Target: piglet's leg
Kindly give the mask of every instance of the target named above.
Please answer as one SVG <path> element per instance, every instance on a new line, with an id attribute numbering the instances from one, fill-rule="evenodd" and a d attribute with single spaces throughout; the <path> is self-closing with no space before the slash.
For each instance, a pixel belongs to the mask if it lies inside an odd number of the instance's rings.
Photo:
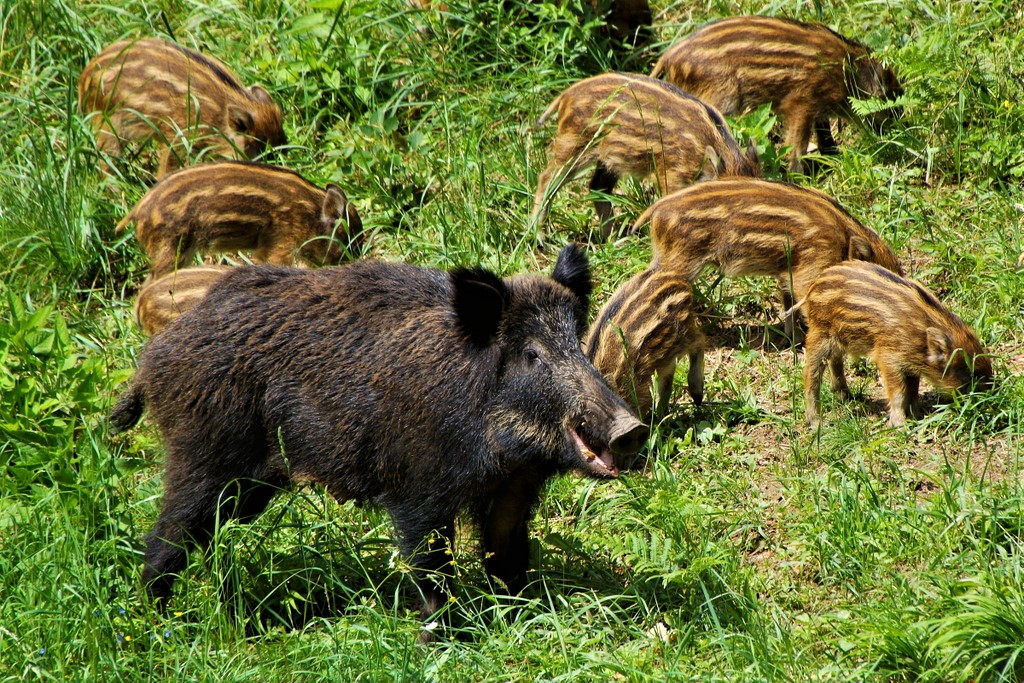
<path id="1" fill-rule="evenodd" d="M 599 162 L 596 167 L 589 185 L 589 189 L 603 194 L 611 194 L 618 180 L 617 175 Z M 614 230 L 613 212 L 611 202 L 603 197 L 594 199 L 594 204 L 601 228 L 603 241 L 607 241 Z"/>
<path id="2" fill-rule="evenodd" d="M 816 428 L 820 418 L 820 387 L 826 361 L 832 362 L 834 358 L 838 356 L 841 362 L 844 352 L 842 348 L 826 334 L 812 327 L 807 334 L 805 348 L 805 365 L 803 378 L 804 382 L 806 413 L 806 423 L 812 428 Z"/>
<path id="3" fill-rule="evenodd" d="M 887 398 L 889 407 L 889 425 L 893 427 L 901 426 L 906 423 L 907 407 L 913 399 L 909 397 L 909 389 L 907 385 L 905 376 L 900 370 L 879 366 L 880 375 Z M 917 387 L 913 387 L 916 397 Z"/>
<path id="4" fill-rule="evenodd" d="M 845 400 L 850 400 L 852 397 L 852 393 L 849 388 L 845 375 L 844 366 L 844 354 L 838 353 L 832 355 L 829 361 L 832 381 L 832 386 L 835 392 Z"/>
<path id="5" fill-rule="evenodd" d="M 168 144 L 161 150 L 159 156 L 159 163 L 156 177 L 159 179 L 182 167 L 186 161 L 184 150 L 180 148 L 180 145 Z"/>
<path id="6" fill-rule="evenodd" d="M 814 128 L 818 146 L 818 153 L 824 155 L 836 155 L 839 151 L 838 146 L 833 136 L 829 119 L 827 117 L 819 119 L 815 122 Z"/>
<path id="7" fill-rule="evenodd" d="M 796 344 L 797 319 L 798 313 L 791 310 L 795 303 L 792 295 L 790 292 L 790 283 L 781 281 L 785 278 L 788 279 L 788 275 L 782 275 L 780 279 L 781 298 L 783 303 L 783 310 L 788 312 L 784 319 L 784 332 L 787 338 Z"/>
<path id="8" fill-rule="evenodd" d="M 904 374 L 904 381 L 906 388 L 903 406 L 906 415 L 915 419 L 920 418 L 921 414 L 918 398 L 919 398 L 919 391 L 920 379 L 917 375 Z"/>
<path id="9" fill-rule="evenodd" d="M 778 108 L 784 113 L 785 123 L 785 130 L 784 143 L 791 147 L 789 169 L 790 173 L 802 173 L 803 169 L 801 161 L 801 156 L 806 153 L 814 123 L 814 116 L 807 106 L 792 98 L 788 101 L 784 100 Z"/>
<path id="10" fill-rule="evenodd" d="M 793 344 L 799 344 L 803 339 L 802 327 L 800 323 L 801 317 L 798 311 L 793 310 L 795 302 L 793 292 L 795 287 L 799 287 L 801 283 L 795 279 L 791 264 L 786 270 L 778 275 L 777 280 L 783 309 L 787 314 L 783 319 L 785 337 Z M 766 329 L 765 338 L 766 345 L 768 340 L 768 334 Z M 787 257 L 790 250 L 787 247 Z M 806 293 L 806 288 L 802 289 Z"/>
<path id="11" fill-rule="evenodd" d="M 546 195 L 552 174 L 556 170 L 549 165 L 540 174 L 534 200 L 534 207 L 531 216 L 530 223 L 539 231 L 546 218 L 547 212 L 547 199 Z"/>
<path id="12" fill-rule="evenodd" d="M 162 235 L 167 226 L 159 226 L 155 231 L 159 235 L 155 238 L 145 237 L 146 249 L 151 259 L 151 265 L 150 274 L 146 281 L 148 283 L 179 268 L 184 268 L 192 265 L 196 252 L 196 247 L 190 230 L 186 230 L 179 234 Z"/>
<path id="13" fill-rule="evenodd" d="M 100 154 L 100 164 L 105 173 L 111 174 L 111 169 L 108 159 L 113 158 L 121 158 L 123 154 L 123 147 L 122 142 L 116 131 L 114 119 L 108 119 L 107 114 L 100 112 L 94 112 L 90 117 L 95 133 L 97 150 Z"/>
<path id="14" fill-rule="evenodd" d="M 574 135 L 560 133 L 553 140 L 549 148 L 548 163 L 539 176 L 534 199 L 534 207 L 531 216 L 531 226 L 538 231 L 538 235 L 543 241 L 544 235 L 541 229 L 546 218 L 549 202 L 564 184 L 573 178 L 577 173 L 596 161 L 595 153 L 579 146 Z"/>
<path id="15" fill-rule="evenodd" d="M 701 340 L 699 347 L 688 355 L 689 364 L 687 378 L 688 391 L 695 405 L 702 405 L 704 394 L 704 376 L 705 360 L 703 334 Z"/>
<path id="16" fill-rule="evenodd" d="M 654 411 L 655 415 L 664 415 L 671 403 L 671 396 L 673 387 L 676 364 L 672 364 L 657 371 L 654 378 L 657 386 L 657 399 Z"/>

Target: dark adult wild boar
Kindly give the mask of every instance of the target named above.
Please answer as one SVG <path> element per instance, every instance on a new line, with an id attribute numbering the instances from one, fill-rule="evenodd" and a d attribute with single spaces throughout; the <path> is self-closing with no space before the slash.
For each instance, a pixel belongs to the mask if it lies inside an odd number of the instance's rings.
<path id="1" fill-rule="evenodd" d="M 676 272 L 649 269 L 630 279 L 616 291 L 599 312 L 588 334 L 584 345 L 587 357 L 606 378 L 614 390 L 637 409 L 642 417 L 652 411 L 652 380 L 656 383 L 658 402 L 654 415 L 662 414 L 668 408 L 677 360 L 685 355 L 689 358 L 688 389 L 695 404 L 700 405 L 703 398 L 703 375 L 705 338 L 697 324 L 692 309 L 692 292 L 689 281 Z"/>
<path id="2" fill-rule="evenodd" d="M 820 191 L 787 183 L 753 179 L 722 179 L 699 184 L 664 197 L 654 203 L 633 225 L 634 232 L 649 220 L 653 255 L 651 266 L 680 274 L 692 282 L 706 265 L 715 265 L 725 277 L 757 275 L 774 276 L 778 281 L 785 310 L 804 297 L 811 284 L 822 270 L 849 258 L 875 262 L 902 275 L 898 260 L 892 249 L 874 232 L 855 219 L 833 199 Z M 795 321 L 792 314 L 785 319 L 786 334 L 793 335 Z"/>
<path id="3" fill-rule="evenodd" d="M 78 95 L 81 112 L 91 114 L 99 151 L 120 157 L 124 142 L 156 140 L 162 147 L 158 177 L 177 167 L 186 155 L 182 143 L 183 137 L 190 142 L 193 156 L 206 150 L 223 157 L 236 157 L 236 150 L 248 158 L 256 158 L 268 145 L 275 147 L 286 143 L 281 110 L 266 90 L 258 85 L 246 88 L 229 68 L 218 60 L 168 41 L 149 38 L 120 41 L 108 46 L 88 64 L 78 80 Z"/>
<path id="4" fill-rule="evenodd" d="M 948 392 L 970 389 L 973 384 L 983 389 L 991 385 L 992 367 L 977 337 L 960 318 L 940 303 L 932 293 L 916 282 L 904 278 L 874 264 L 851 260 L 825 270 L 812 285 L 805 300 L 800 302 L 808 321 L 804 378 L 807 423 L 814 428 L 819 422 L 820 385 L 825 363 L 830 365 L 833 388 L 845 398 L 851 397 L 843 369 L 845 355 L 859 357 L 868 356 L 878 368 L 889 405 L 889 425 L 904 425 L 907 416 L 917 417 L 920 378 L 925 378 L 939 390 Z"/>
<path id="5" fill-rule="evenodd" d="M 137 322 L 142 330 L 149 336 L 155 335 L 172 321 L 197 304 L 206 294 L 212 285 L 233 269 L 229 266 L 210 265 L 179 269 L 171 272 L 145 285 L 137 296 L 134 309 Z"/>
<path id="6" fill-rule="evenodd" d="M 757 176 L 761 174 L 759 158 L 753 146 L 745 153 L 740 150 L 720 114 L 711 107 L 673 86 L 645 76 L 617 73 L 609 73 L 581 81 L 568 88 L 553 101 L 537 122 L 540 126 L 557 109 L 558 130 L 549 147 L 547 167 L 539 175 L 531 224 L 539 230 L 545 218 L 547 203 L 560 187 L 582 170 L 597 165 L 589 188 L 610 194 L 621 176 L 644 178 L 654 175 L 661 193 L 667 194 L 699 180 L 723 176 Z M 602 225 L 603 238 L 608 239 L 612 230 L 612 208 L 608 200 L 595 200 L 595 208 Z"/>
<path id="7" fill-rule="evenodd" d="M 823 153 L 835 153 L 836 145 L 830 130 L 829 117 L 853 118 L 849 98 L 880 98 L 892 101 L 904 92 L 894 72 L 873 57 L 869 48 L 846 38 L 821 24 L 758 16 L 739 16 L 711 23 L 673 45 L 655 65 L 651 76 L 660 76 L 707 102 L 730 117 L 769 103 L 785 124 L 784 144 L 791 146 L 790 171 L 801 172 L 800 158 L 807 150 L 812 128 L 817 132 L 819 150 Z M 876 128 L 897 112 L 889 108 L 869 120 Z"/>
<path id="8" fill-rule="evenodd" d="M 290 169 L 250 162 L 220 162 L 184 168 L 160 180 L 118 225 L 117 231 L 132 221 L 136 224 L 135 235 L 152 262 L 151 279 L 158 278 L 180 266 L 190 264 L 195 254 L 245 250 L 253 250 L 252 261 L 289 265 L 298 257 L 313 265 L 334 265 L 361 250 L 362 226 L 360 216 L 341 189 L 332 183 L 321 189 Z"/>
<path id="9" fill-rule="evenodd" d="M 481 528 L 486 570 L 516 592 L 525 586 L 528 558 L 528 522 L 547 479 L 569 469 L 604 478 L 618 475 L 617 456 L 638 452 L 647 430 L 584 357 L 580 343 L 591 285 L 587 258 L 577 245 L 564 248 L 550 277 L 518 276 L 503 280 L 482 268 L 443 271 L 367 260 L 338 268 L 304 270 L 272 266 L 239 267 L 214 286 L 204 300 L 152 339 L 140 358 L 138 372 L 110 416 L 114 429 L 125 430 L 135 424 L 147 406 L 167 444 L 164 502 L 155 527 L 148 537 L 143 579 L 152 597 L 165 598 L 186 561 L 185 544 L 206 545 L 217 519 L 251 520 L 263 510 L 274 492 L 291 481 L 320 481 L 337 500 L 354 499 L 380 504 L 390 512 L 401 539 L 400 548 L 417 569 L 425 618 L 447 603 L 451 566 L 445 543 L 427 543 L 434 531 L 451 544 L 457 513 L 472 511 Z M 238 496 L 225 503 L 225 489 Z"/>

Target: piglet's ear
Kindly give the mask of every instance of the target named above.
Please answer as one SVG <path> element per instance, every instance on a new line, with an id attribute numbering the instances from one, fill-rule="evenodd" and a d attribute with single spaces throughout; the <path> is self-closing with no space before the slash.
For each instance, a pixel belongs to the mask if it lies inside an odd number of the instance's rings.
<path id="1" fill-rule="evenodd" d="M 459 324 L 466 335 L 478 346 L 485 347 L 492 343 L 509 302 L 510 293 L 505 282 L 490 271 L 482 268 L 459 268 L 452 271 L 450 275 L 454 288 L 453 304 Z"/>
<path id="2" fill-rule="evenodd" d="M 708 145 L 705 150 L 705 157 L 699 175 L 699 180 L 713 180 L 725 174 L 725 162 L 717 153 L 712 146 Z"/>
<path id="3" fill-rule="evenodd" d="M 750 165 L 751 175 L 754 177 L 760 177 L 763 173 L 761 161 L 755 140 L 751 138 L 746 151 L 746 157 Z"/>
<path id="4" fill-rule="evenodd" d="M 874 252 L 868 241 L 859 236 L 855 235 L 850 238 L 848 246 L 848 253 L 847 258 L 853 260 L 874 261 Z"/>
<path id="5" fill-rule="evenodd" d="M 935 366 L 940 367 L 944 367 L 948 362 L 952 345 L 952 341 L 944 331 L 934 327 L 930 327 L 926 329 L 928 361 Z"/>
<path id="6" fill-rule="evenodd" d="M 580 300 L 583 312 L 589 307 L 589 298 L 593 288 L 588 259 L 584 250 L 578 243 L 569 243 L 560 253 L 552 274 L 553 279 L 575 293 Z"/>
<path id="7" fill-rule="evenodd" d="M 269 93 L 260 85 L 253 85 L 250 89 L 251 94 L 253 95 L 254 99 L 263 104 L 272 104 L 273 101 Z"/>
<path id="8" fill-rule="evenodd" d="M 326 191 L 321 210 L 321 219 L 325 225 L 332 226 L 340 218 L 346 215 L 348 203 L 347 197 L 340 187 L 329 182 L 326 187 Z"/>

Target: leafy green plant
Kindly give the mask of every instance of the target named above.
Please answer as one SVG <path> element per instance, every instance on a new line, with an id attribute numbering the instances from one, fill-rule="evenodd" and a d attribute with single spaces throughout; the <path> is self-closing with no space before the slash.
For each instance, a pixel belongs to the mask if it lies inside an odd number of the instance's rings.
<path id="1" fill-rule="evenodd" d="M 12 291 L 7 291 L 3 319 L 0 323 L 0 388 L 0 433 L 4 442 L 3 485 L 14 490 L 24 490 L 38 485 L 49 486 L 74 485 L 78 476 L 74 468 L 80 439 L 86 438 L 88 425 L 95 413 L 105 408 L 109 399 L 103 388 L 109 380 L 128 374 L 120 371 L 111 377 L 103 357 L 89 352 L 74 338 L 64 316 L 51 305 L 36 306 L 20 299 Z"/>

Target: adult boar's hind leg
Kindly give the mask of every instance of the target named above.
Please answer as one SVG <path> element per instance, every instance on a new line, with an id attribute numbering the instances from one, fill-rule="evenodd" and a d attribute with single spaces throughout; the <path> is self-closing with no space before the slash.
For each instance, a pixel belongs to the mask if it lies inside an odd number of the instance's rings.
<path id="1" fill-rule="evenodd" d="M 496 492 L 489 508 L 483 512 L 481 522 L 485 557 L 484 564 L 488 573 L 504 582 L 510 593 L 517 594 L 525 587 L 529 556 L 528 524 L 546 476 L 533 472 L 520 472 L 505 482 L 500 491 Z"/>
<path id="2" fill-rule="evenodd" d="M 265 509 L 271 498 L 284 482 L 267 482 L 248 477 L 236 478 L 236 473 L 202 471 L 186 468 L 179 462 L 168 466 L 165 484 L 165 494 L 160 515 L 153 529 L 146 537 L 145 563 L 142 578 L 150 598 L 163 602 L 169 597 L 176 575 L 186 566 L 188 545 L 203 548 L 208 545 L 217 524 L 233 518 L 247 523 Z M 197 463 L 210 463 L 212 458 L 196 458 Z M 174 463 L 179 460 L 169 453 L 168 462 Z"/>

